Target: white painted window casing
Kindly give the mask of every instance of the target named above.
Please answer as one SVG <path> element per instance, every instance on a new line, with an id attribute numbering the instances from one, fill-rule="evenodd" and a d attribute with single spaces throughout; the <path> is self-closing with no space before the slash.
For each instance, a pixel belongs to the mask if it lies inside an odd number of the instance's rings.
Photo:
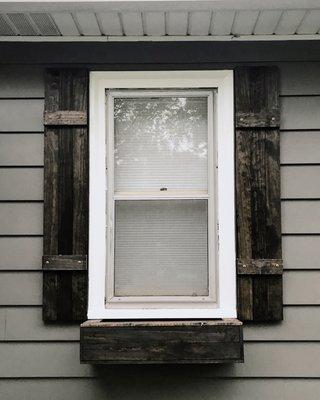
<path id="1" fill-rule="evenodd" d="M 89 296 L 88 319 L 98 319 L 232 318 L 236 316 L 234 178 L 233 79 L 233 71 L 140 71 L 136 72 L 92 72 L 90 78 L 90 202 L 89 225 Z M 165 152 L 156 150 L 173 131 L 179 133 L 170 139 L 169 148 L 176 139 L 186 150 L 168 157 Z M 184 111 L 178 119 L 170 114 L 166 124 L 166 113 L 182 105 Z M 180 163 L 193 163 L 192 175 L 184 174 Z M 155 109 L 153 125 L 148 125 L 148 111 Z M 193 151 L 203 152 L 205 147 L 209 155 L 194 157 Z M 149 134 L 156 124 L 154 137 L 150 139 Z M 140 132 L 136 140 L 132 137 L 131 132 Z M 128 117 L 133 109 L 136 114 L 133 119 Z M 146 144 L 146 154 L 139 142 Z M 160 121 L 157 115 L 157 110 L 162 112 Z M 152 248 L 154 241 L 158 243 L 157 248 Z M 152 143 L 152 139 L 157 139 L 156 147 Z M 191 115 L 189 120 L 184 119 L 184 115 Z M 146 273 L 151 271 L 156 280 Z M 159 140 L 159 131 L 165 133 Z M 177 261 L 170 265 L 171 258 Z M 200 117 L 195 117 L 198 109 Z M 188 135 L 193 137 L 188 142 Z"/>

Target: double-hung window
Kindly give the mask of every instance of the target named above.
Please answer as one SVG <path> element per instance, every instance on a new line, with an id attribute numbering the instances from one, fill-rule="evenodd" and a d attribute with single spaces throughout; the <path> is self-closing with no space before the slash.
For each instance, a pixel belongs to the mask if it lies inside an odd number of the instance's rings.
<path id="1" fill-rule="evenodd" d="M 172 318 L 230 318 L 236 316 L 235 270 L 234 184 L 233 111 L 233 76 L 231 71 L 158 71 L 154 72 L 92 72 L 90 82 L 90 216 L 89 247 L 89 318 L 109 319 Z"/>

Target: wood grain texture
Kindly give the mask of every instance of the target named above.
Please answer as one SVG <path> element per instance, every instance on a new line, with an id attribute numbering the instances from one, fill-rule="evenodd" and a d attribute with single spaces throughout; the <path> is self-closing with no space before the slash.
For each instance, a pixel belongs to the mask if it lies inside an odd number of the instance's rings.
<path id="1" fill-rule="evenodd" d="M 60 125 L 64 126 L 69 125 L 73 126 L 82 125 L 87 125 L 87 113 L 82 111 L 61 111 L 49 112 L 45 111 L 44 114 L 44 125 L 50 126 L 60 126 Z"/>
<path id="2" fill-rule="evenodd" d="M 280 123 L 280 118 L 279 99 L 278 94 L 279 90 L 278 85 L 278 68 L 269 66 L 267 74 L 265 67 L 260 67 L 248 68 L 244 67 L 236 69 L 236 85 L 235 89 L 236 93 L 235 99 L 236 115 L 236 128 L 242 128 L 244 127 L 249 128 L 279 127 Z"/>
<path id="3" fill-rule="evenodd" d="M 85 255 L 43 255 L 43 268 L 49 270 L 69 270 L 73 271 L 82 270 L 87 270 L 87 256 Z"/>
<path id="4" fill-rule="evenodd" d="M 80 354 L 81 362 L 97 364 L 109 363 L 113 364 L 132 363 L 142 364 L 149 363 L 212 363 L 243 362 L 242 324 L 238 320 L 216 321 L 181 321 L 113 322 L 99 321 L 89 321 L 81 325 L 80 332 L 80 343 L 81 347 Z"/>
<path id="5" fill-rule="evenodd" d="M 256 260 L 252 259 L 248 260 L 244 259 L 237 259 L 237 274 L 246 275 L 281 275 L 283 272 L 283 261 L 276 259 L 260 259 Z"/>
<path id="6" fill-rule="evenodd" d="M 236 70 L 235 75 L 236 133 L 236 187 L 237 233 L 237 255 L 239 260 L 254 260 L 250 275 L 238 271 L 238 316 L 241 320 L 258 321 L 273 321 L 282 319 L 282 275 L 261 275 L 261 268 L 256 267 L 266 259 L 277 259 L 282 265 L 281 242 L 281 214 L 280 191 L 280 147 L 279 124 L 280 125 L 278 72 L 276 67 L 243 67 Z"/>
<path id="7" fill-rule="evenodd" d="M 71 126 L 75 125 L 85 125 L 87 121 L 88 103 L 88 80 L 87 71 L 82 69 L 51 69 L 46 71 L 45 82 L 45 123 L 45 150 L 44 173 L 45 178 L 44 197 L 44 255 L 80 256 L 83 261 L 87 255 L 88 237 L 88 130 L 86 126 Z M 77 321 L 84 320 L 86 316 L 87 300 L 87 272 L 82 269 L 74 271 L 64 266 L 64 270 L 58 270 L 57 265 L 63 266 L 56 259 L 55 266 L 56 270 L 44 271 L 43 296 L 43 319 L 48 322 Z M 65 260 L 70 267 L 70 257 Z"/>

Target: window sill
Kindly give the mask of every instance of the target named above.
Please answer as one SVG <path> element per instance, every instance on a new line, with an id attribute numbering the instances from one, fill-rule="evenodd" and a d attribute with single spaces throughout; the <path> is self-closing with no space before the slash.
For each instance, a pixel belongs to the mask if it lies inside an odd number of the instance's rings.
<path id="1" fill-rule="evenodd" d="M 81 363 L 96 364 L 137 364 L 196 363 L 201 364 L 243 362 L 243 346 L 242 323 L 236 319 L 223 319 L 219 320 L 155 321 L 119 321 L 89 320 L 82 324 L 80 328 L 81 335 L 80 340 L 80 357 Z"/>

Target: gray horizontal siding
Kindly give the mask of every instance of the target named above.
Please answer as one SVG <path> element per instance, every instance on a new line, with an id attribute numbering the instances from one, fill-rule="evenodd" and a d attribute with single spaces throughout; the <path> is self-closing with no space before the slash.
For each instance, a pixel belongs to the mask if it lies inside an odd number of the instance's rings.
<path id="1" fill-rule="evenodd" d="M 20 66 L 2 66 L 0 69 L 0 98 L 26 98 L 35 98 L 44 97 L 44 84 L 43 67 L 39 66 L 30 66 L 22 65 Z"/>
<path id="2" fill-rule="evenodd" d="M 320 129 L 317 131 L 310 131 L 294 132 L 296 131 L 281 132 L 281 164 L 293 164 L 316 163 L 320 163 L 320 154 L 319 150 L 320 146 Z M 313 113 L 317 113 L 320 112 L 316 109 L 313 109 Z"/>
<path id="3" fill-rule="evenodd" d="M 5 270 L 10 269 L 14 270 L 29 269 L 37 269 L 41 268 L 42 248 L 42 237 L 0 237 L 0 270 Z"/>
<path id="4" fill-rule="evenodd" d="M 312 342 L 247 342 L 245 346 L 246 363 L 241 364 L 214 366 L 191 366 L 179 367 L 179 371 L 184 374 L 185 378 L 206 377 L 318 377 L 320 373 L 320 343 Z M 79 363 L 79 344 L 75 342 L 27 342 L 23 343 L 1 342 L 0 347 L 0 356 L 5 362 L 0 363 L 0 376 L 5 377 L 73 377 L 98 376 L 105 371 L 107 377 L 109 372 L 116 368 L 112 367 L 99 369 Z M 151 371 L 156 374 L 157 368 L 159 373 L 164 368 L 145 366 L 140 368 L 129 366 L 117 367 L 118 374 L 144 374 Z M 167 371 L 178 373 L 176 366 L 168 366 Z M 23 363 L 22 360 L 29 360 Z"/>
<path id="5" fill-rule="evenodd" d="M 1 168 L 0 171 L 0 200 L 43 200 L 43 168 Z M 1 143 L 1 136 L 0 141 Z"/>
<path id="6" fill-rule="evenodd" d="M 37 203 L 0 203 L 0 219 L 2 223 L 0 225 L 0 234 L 5 235 L 23 234 L 42 235 L 43 204 Z M 282 202 L 282 232 L 286 234 L 289 233 L 319 233 L 320 227 L 320 201 L 306 201 L 286 201 Z"/>
<path id="7" fill-rule="evenodd" d="M 34 203 L 0 203 L 0 235 L 42 235 L 43 206 L 42 204 Z"/>
<path id="8" fill-rule="evenodd" d="M 11 270 L 32 269 L 37 269 L 41 268 L 42 247 L 42 238 L 38 237 L 0 237 L 0 270 L 13 269 Z M 283 242 L 284 264 L 284 269 L 320 269 L 320 259 L 319 255 L 320 241 L 320 236 L 284 236 L 282 240 Z"/>
<path id="9" fill-rule="evenodd" d="M 44 103 L 44 99 L 0 99 L 0 117 L 1 123 L 0 132 L 13 132 L 17 131 L 26 132 L 34 132 L 43 131 L 43 124 L 42 119 Z"/>
<path id="10" fill-rule="evenodd" d="M 283 97 L 281 100 L 281 129 L 291 130 L 298 129 L 319 129 L 320 125 L 320 113 L 318 112 L 320 105 L 320 96 L 310 97 L 304 96 L 302 97 Z"/>
<path id="11" fill-rule="evenodd" d="M 0 272 L 0 305 L 42 305 L 42 275 L 41 271 L 23 271 L 18 272 L 12 271 Z M 284 304 L 290 305 L 301 304 L 320 304 L 320 271 L 308 270 L 310 271 L 284 271 Z"/>
<path id="12" fill-rule="evenodd" d="M 286 201 L 282 203 L 282 233 L 319 233 L 320 229 L 320 201 Z"/>
<path id="13" fill-rule="evenodd" d="M 45 325 L 42 320 L 42 311 L 41 306 L 35 307 L 19 306 L 14 307 L 4 307 L 0 308 L 0 341 L 75 341 L 79 340 L 79 327 L 77 324 L 71 325 Z M 277 324 L 252 324 L 244 327 L 244 341 L 310 341 L 319 340 L 320 334 L 320 307 L 314 306 L 286 306 L 284 309 L 284 322 Z"/>
<path id="14" fill-rule="evenodd" d="M 22 166 L 43 165 L 43 134 L 36 134 L 32 133 L 26 134 L 7 133 L 3 134 L 0 134 L 0 166 Z"/>
<path id="15" fill-rule="evenodd" d="M 129 398 L 184 399 L 201 397 L 205 399 L 253 399 L 318 399 L 319 381 L 266 379 L 234 379 L 241 378 L 319 377 L 320 369 L 320 297 L 319 293 L 320 281 L 320 236 L 283 236 L 283 246 L 285 270 L 284 277 L 284 323 L 270 325 L 266 324 L 246 326 L 244 330 L 245 346 L 245 364 L 232 366 L 202 367 L 93 368 L 79 364 L 79 328 L 75 325 L 44 325 L 41 318 L 42 290 L 42 273 L 34 270 L 41 269 L 42 237 L 28 237 L 28 235 L 42 235 L 42 203 L 20 203 L 0 203 L 0 235 L 27 235 L 23 237 L 0 237 L 0 309 L 0 377 L 29 377 L 35 380 L 0 381 L 0 391 L 9 399 L 46 398 L 48 392 L 53 400 L 64 399 L 66 391 L 70 399 L 125 399 Z M 42 200 L 43 168 L 5 168 L 5 166 L 43 166 L 43 139 L 42 130 L 43 98 L 43 80 L 41 66 L 34 71 L 27 68 L 24 77 L 20 68 L 0 68 L 0 97 L 11 97 L 15 100 L 0 100 L 0 118 L 2 122 L 0 140 L 0 200 Z M 319 97 L 281 97 L 283 121 L 281 134 L 281 164 L 320 163 L 320 119 L 318 115 Z M 320 94 L 320 71 L 318 63 L 281 64 L 281 92 L 283 96 Z M 282 166 L 282 199 L 307 199 L 319 197 L 319 165 L 301 166 Z M 320 229 L 315 230 L 320 220 L 320 201 L 282 201 L 284 233 L 320 233 Z M 139 384 L 128 386 L 123 384 L 123 376 L 141 380 Z M 167 385 L 163 385 L 163 374 L 173 380 Z M 215 376 L 234 378 L 214 381 Z M 101 380 L 84 378 L 99 375 Z M 55 380 L 55 376 L 72 379 Z M 297 131 L 317 128 L 319 131 Z M 52 377 L 49 381 L 35 378 Z M 75 381 L 71 377 L 84 377 Z M 8 76 L 4 83 L 2 77 Z M 36 98 L 31 100 L 22 97 Z"/>
<path id="16" fill-rule="evenodd" d="M 319 252 L 320 246 L 320 236 L 284 236 L 282 239 L 283 250 L 284 264 L 284 269 L 320 269 L 320 256 Z"/>
<path id="17" fill-rule="evenodd" d="M 284 165 L 281 169 L 281 194 L 283 199 L 302 198 L 308 199 L 309 198 L 320 198 L 320 166 L 290 166 L 286 167 Z"/>
<path id="18" fill-rule="evenodd" d="M 120 374 L 112 373 L 106 378 L 102 377 L 99 379 L 91 378 L 73 379 L 48 379 L 34 380 L 30 379 L 12 380 L 5 379 L 0 382 L 1 391 L 5 400 L 14 400 L 47 399 L 50 392 L 50 400 L 65 400 L 68 392 L 68 399 L 87 400 L 126 400 L 130 399 L 149 400 L 193 400 L 197 399 L 208 400 L 300 400 L 317 400 L 320 389 L 320 380 L 314 379 L 247 379 L 243 380 L 237 378 L 225 380 L 196 378 L 186 380 L 182 374 L 176 374 L 170 377 L 165 372 L 161 373 L 157 369 L 158 375 L 150 372 L 148 378 L 144 373 L 142 377 L 137 374 L 126 376 L 126 384 L 123 383 L 123 378 Z"/>

